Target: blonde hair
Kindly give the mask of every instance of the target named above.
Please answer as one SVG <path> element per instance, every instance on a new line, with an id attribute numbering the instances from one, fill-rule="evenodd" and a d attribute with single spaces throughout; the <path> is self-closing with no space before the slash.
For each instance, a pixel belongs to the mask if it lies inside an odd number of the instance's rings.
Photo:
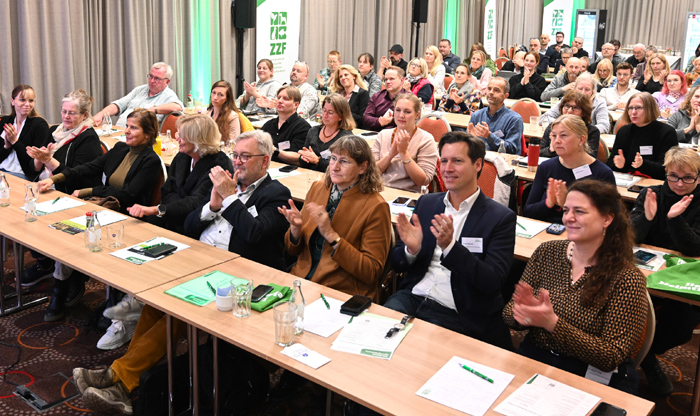
<path id="1" fill-rule="evenodd" d="M 700 154 L 689 148 L 681 148 L 677 146 L 674 146 L 666 152 L 664 159 L 664 167 L 668 170 L 669 167 L 674 166 L 678 168 L 695 172 L 696 174 L 700 173 Z"/>
<path id="2" fill-rule="evenodd" d="M 667 59 L 664 54 L 655 53 L 647 60 L 647 64 L 645 70 L 645 74 L 649 74 L 649 75 L 653 76 L 653 71 L 651 67 L 651 62 L 653 59 L 657 59 L 661 60 L 664 65 L 665 65 L 663 69 L 667 72 L 667 75 L 671 73 L 670 65 L 669 64 Z"/>
<path id="3" fill-rule="evenodd" d="M 368 89 L 360 73 L 351 65 L 345 64 L 338 67 L 334 73 L 332 82 L 330 86 L 330 90 L 334 93 L 338 93 L 344 90 L 344 87 L 340 84 L 340 80 L 339 78 L 341 69 L 350 73 L 352 76 L 356 85 L 363 89 Z"/>
<path id="4" fill-rule="evenodd" d="M 431 76 L 435 75 L 437 71 L 439 66 L 441 65 L 443 60 L 442 55 L 439 50 L 435 45 L 431 45 L 427 47 L 425 51 L 426 51 L 430 50 L 431 52 L 435 57 L 432 68 L 428 69 Z M 427 62 L 426 60 L 426 64 L 427 66 Z"/>
<path id="5" fill-rule="evenodd" d="M 416 62 L 418 63 L 421 69 L 421 72 L 419 76 L 421 78 L 426 78 L 428 74 L 427 62 L 422 58 L 413 58 L 410 62 L 409 64 L 408 71 L 410 74 L 410 65 Z"/>
<path id="6" fill-rule="evenodd" d="M 609 86 L 613 79 L 613 67 L 612 62 L 608 59 L 602 59 L 598 64 L 594 73 L 593 78 L 595 82 L 604 86 Z M 604 79 L 600 79 L 599 70 L 602 68 L 608 68 L 609 72 L 608 76 Z"/>
<path id="7" fill-rule="evenodd" d="M 558 125 L 560 125 L 565 129 L 570 132 L 575 136 L 584 138 L 582 148 L 584 152 L 588 153 L 590 149 L 587 141 L 588 133 L 588 129 L 584 121 L 579 117 L 571 114 L 567 114 L 559 117 L 553 122 L 551 124 L 551 129 Z"/>
<path id="8" fill-rule="evenodd" d="M 189 114 L 181 116 L 177 120 L 176 125 L 178 133 L 181 139 L 193 144 L 195 152 L 201 157 L 211 154 L 218 153 L 221 139 L 221 134 L 217 125 L 212 118 L 205 114 Z"/>

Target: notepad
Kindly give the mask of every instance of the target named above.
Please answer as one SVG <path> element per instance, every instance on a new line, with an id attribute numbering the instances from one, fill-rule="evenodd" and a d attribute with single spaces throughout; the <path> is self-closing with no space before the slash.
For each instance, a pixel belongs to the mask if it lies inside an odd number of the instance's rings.
<path id="1" fill-rule="evenodd" d="M 544 230 L 552 224 L 550 223 L 535 221 L 518 215 L 516 222 L 515 230 L 516 232 L 516 236 L 521 237 L 528 239 L 532 238 Z"/>
<path id="2" fill-rule="evenodd" d="M 36 211 L 37 215 L 42 216 L 80 206 L 85 205 L 84 201 L 79 200 L 68 197 L 59 197 L 59 198 L 46 201 L 36 204 Z M 23 205 L 22 209 L 26 211 L 25 207 Z"/>
<path id="3" fill-rule="evenodd" d="M 531 379 L 502 401 L 494 410 L 506 416 L 556 416 L 560 415 L 579 416 L 585 416 L 600 399 L 600 398 L 539 374 L 535 374 Z"/>
<path id="4" fill-rule="evenodd" d="M 198 306 L 204 306 L 216 300 L 215 295 L 207 284 L 208 282 L 215 288 L 234 279 L 239 280 L 241 284 L 246 282 L 244 280 L 220 271 L 216 270 L 188 281 L 165 291 L 165 293 Z"/>

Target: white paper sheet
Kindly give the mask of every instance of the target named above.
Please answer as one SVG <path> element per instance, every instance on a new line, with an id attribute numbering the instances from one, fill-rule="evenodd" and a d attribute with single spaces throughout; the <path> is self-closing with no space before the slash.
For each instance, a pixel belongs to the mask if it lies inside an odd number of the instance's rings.
<path id="1" fill-rule="evenodd" d="M 290 172 L 280 172 L 280 168 L 273 168 L 268 170 L 269 176 L 270 174 L 271 179 L 279 179 L 287 177 L 293 177 L 291 176 L 301 175 L 302 173 L 297 169 Z"/>
<path id="2" fill-rule="evenodd" d="M 41 216 L 80 206 L 85 205 L 84 201 L 79 200 L 68 197 L 60 197 L 57 201 L 54 199 L 42 202 L 37 204 L 36 209 L 37 215 Z M 26 211 L 23 205 L 22 209 Z"/>
<path id="3" fill-rule="evenodd" d="M 114 223 L 128 219 L 129 217 L 111 210 L 105 209 L 101 211 L 97 211 L 97 218 L 99 222 L 101 227 Z M 84 214 L 83 216 L 74 218 L 69 220 L 72 223 L 74 223 L 80 226 L 84 229 L 87 223 L 86 217 Z"/>
<path id="4" fill-rule="evenodd" d="M 615 177 L 616 184 L 618 187 L 622 187 L 627 188 L 634 184 L 638 182 L 642 179 L 640 176 L 635 176 L 619 172 L 613 172 Z"/>
<path id="5" fill-rule="evenodd" d="M 474 416 L 484 415 L 513 379 L 515 376 L 459 357 L 454 356 L 418 390 L 417 395 Z M 492 383 L 464 369 L 461 365 L 466 365 L 493 380 Z"/>
<path id="6" fill-rule="evenodd" d="M 333 343 L 331 349 L 351 353 L 373 357 L 377 358 L 390 359 L 397 347 L 413 326 L 412 323 L 407 324 L 405 329 L 396 333 L 388 339 L 384 338 L 387 333 L 399 320 L 368 313 L 363 313 L 344 326 L 344 328 Z"/>
<path id="7" fill-rule="evenodd" d="M 550 223 L 535 221 L 518 215 L 517 220 L 515 227 L 516 236 L 521 237 L 528 239 L 532 238 L 544 230 L 552 224 Z"/>
<path id="8" fill-rule="evenodd" d="M 599 402 L 600 398 L 543 376 L 537 374 L 500 403 L 494 410 L 506 416 L 558 416 L 562 415 L 573 416 L 584 416 Z"/>
<path id="9" fill-rule="evenodd" d="M 301 344 L 294 344 L 281 350 L 282 354 L 286 355 L 315 369 L 317 369 L 331 361 L 331 359 L 324 356 L 315 351 L 309 349 Z"/>
<path id="10" fill-rule="evenodd" d="M 116 257 L 138 265 L 155 260 L 160 260 L 170 255 L 181 251 L 190 247 L 190 246 L 162 237 L 157 237 L 127 248 L 112 252 L 110 254 Z M 171 244 L 177 247 L 178 249 L 171 253 L 155 258 L 144 255 L 137 252 L 141 249 L 162 243 Z"/>
<path id="11" fill-rule="evenodd" d="M 326 338 L 341 329 L 351 318 L 347 315 L 340 313 L 340 308 L 343 302 L 326 296 L 326 299 L 331 307 L 329 311 L 322 299 L 319 299 L 310 304 L 305 306 L 304 311 L 304 330 Z"/>

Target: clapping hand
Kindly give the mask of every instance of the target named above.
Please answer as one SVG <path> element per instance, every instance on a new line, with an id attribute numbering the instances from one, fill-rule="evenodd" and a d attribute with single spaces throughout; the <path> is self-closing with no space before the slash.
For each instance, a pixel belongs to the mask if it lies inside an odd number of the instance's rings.
<path id="1" fill-rule="evenodd" d="M 243 86 L 245 91 L 248 96 L 256 96 L 257 90 L 255 81 L 254 83 L 252 83 L 244 82 Z"/>
<path id="2" fill-rule="evenodd" d="M 284 206 L 278 207 L 278 211 L 286 218 L 290 225 L 290 232 L 292 236 L 295 240 L 299 239 L 301 228 L 303 223 L 302 216 L 300 212 L 296 207 L 293 200 L 289 198 L 288 202 L 290 207 L 288 208 Z"/>
<path id="3" fill-rule="evenodd" d="M 314 203 L 305 204 L 305 210 L 308 211 L 310 220 L 316 223 L 319 233 L 328 241 L 334 240 L 337 234 L 332 228 L 329 215 L 324 206 Z"/>
<path id="4" fill-rule="evenodd" d="M 408 154 L 407 150 L 410 139 L 410 134 L 406 131 L 402 129 L 397 128 L 396 132 L 392 146 L 393 148 L 393 143 L 397 145 L 396 149 L 401 156 L 403 161 Z"/>
<path id="5" fill-rule="evenodd" d="M 256 99 L 256 103 L 259 107 L 264 108 L 277 108 L 277 100 L 276 98 L 272 98 L 266 97 L 261 97 Z"/>
<path id="6" fill-rule="evenodd" d="M 320 159 L 311 148 L 303 147 L 302 149 L 298 150 L 298 153 L 305 162 L 316 165 L 319 163 Z"/>
<path id="7" fill-rule="evenodd" d="M 396 228 L 399 234 L 400 239 L 405 245 L 409 253 L 413 255 L 417 255 L 421 249 L 423 234 L 419 219 L 416 214 L 412 214 L 412 224 L 408 219 L 404 213 L 398 213 Z"/>
<path id="8" fill-rule="evenodd" d="M 553 208 L 558 205 L 558 206 L 563 207 L 566 199 L 567 191 L 566 182 L 562 180 L 555 179 L 550 177 L 548 180 L 548 184 L 545 203 L 548 208 Z"/>
<path id="9" fill-rule="evenodd" d="M 679 201 L 672 206 L 669 211 L 667 215 L 669 219 L 676 217 L 680 215 L 685 212 L 685 211 L 693 200 L 693 195 L 686 195 Z M 645 208 L 646 210 L 646 203 Z"/>
<path id="10" fill-rule="evenodd" d="M 210 170 L 209 177 L 213 184 L 210 202 L 211 211 L 217 212 L 221 209 L 223 201 L 226 198 L 237 193 L 238 171 L 236 171 L 232 176 L 229 171 L 225 170 L 219 166 L 215 166 Z"/>
<path id="11" fill-rule="evenodd" d="M 26 148 L 27 154 L 34 159 L 44 164 L 48 163 L 52 158 L 53 152 L 54 146 L 55 148 L 55 143 L 49 143 L 49 145 L 39 148 L 32 146 Z"/>
<path id="12" fill-rule="evenodd" d="M 651 189 L 647 189 L 646 196 L 644 203 L 644 213 L 647 220 L 651 221 L 655 218 L 657 211 L 658 206 L 657 201 L 657 195 Z"/>
<path id="13" fill-rule="evenodd" d="M 545 289 L 539 290 L 539 297 L 535 297 L 532 289 L 527 283 L 519 282 L 516 287 L 513 297 L 514 302 L 513 309 L 513 317 L 520 325 L 525 326 L 541 327 L 552 333 L 558 320 L 558 318 L 553 309 L 549 292 Z"/>
<path id="14" fill-rule="evenodd" d="M 465 101 L 464 100 L 463 95 L 460 95 L 459 91 L 455 88 L 453 88 L 449 93 L 449 98 L 456 104 L 460 104 Z"/>
<path id="15" fill-rule="evenodd" d="M 316 75 L 317 81 L 320 87 L 323 87 L 325 84 L 325 82 L 322 75 L 320 74 L 318 74 Z"/>
<path id="16" fill-rule="evenodd" d="M 430 231 L 435 236 L 437 245 L 443 250 L 447 248 L 453 240 L 453 235 L 454 231 L 453 224 L 453 220 L 452 216 L 443 213 L 435 215 L 431 223 Z"/>
<path id="17" fill-rule="evenodd" d="M 644 160 L 640 154 L 641 153 L 637 152 L 634 159 L 631 164 L 632 167 L 636 169 L 637 169 L 643 165 Z"/>
<path id="18" fill-rule="evenodd" d="M 380 63 L 380 67 L 384 69 L 386 69 L 392 66 L 392 65 L 391 61 L 385 56 L 382 56 Z"/>
<path id="19" fill-rule="evenodd" d="M 9 149 L 14 143 L 16 143 L 18 139 L 17 135 L 17 131 L 15 127 L 12 123 L 7 123 L 4 125 L 5 137 L 5 143 L 4 145 L 5 149 Z"/>
<path id="20" fill-rule="evenodd" d="M 615 155 L 613 159 L 614 165 L 619 169 L 623 169 L 626 162 L 622 149 L 618 149 L 618 155 Z"/>

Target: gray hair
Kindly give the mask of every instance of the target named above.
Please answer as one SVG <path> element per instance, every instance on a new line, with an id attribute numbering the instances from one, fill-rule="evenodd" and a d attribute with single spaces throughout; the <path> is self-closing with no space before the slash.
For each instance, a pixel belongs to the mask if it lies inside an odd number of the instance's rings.
<path id="1" fill-rule="evenodd" d="M 310 74 L 310 70 L 309 66 L 306 62 L 302 61 L 296 61 L 294 64 L 294 65 L 299 64 L 301 64 L 305 69 L 308 76 Z"/>
<path id="2" fill-rule="evenodd" d="M 571 48 L 562 48 L 561 50 L 561 54 L 565 54 L 563 53 L 569 54 L 573 56 L 573 54 Z"/>
<path id="3" fill-rule="evenodd" d="M 152 65 L 151 69 L 158 69 L 165 68 L 166 70 L 165 78 L 167 79 L 171 79 L 173 75 L 173 71 L 172 67 L 168 64 L 163 62 L 157 62 Z"/>
<path id="4" fill-rule="evenodd" d="M 261 130 L 254 130 L 240 134 L 234 141 L 234 146 L 240 141 L 246 139 L 255 139 L 257 143 L 258 149 L 264 154 L 271 157 L 274 151 L 274 147 L 272 139 L 270 134 Z"/>
<path id="5" fill-rule="evenodd" d="M 72 91 L 64 96 L 61 103 L 70 102 L 74 103 L 77 107 L 80 114 L 83 114 L 89 117 L 90 115 L 92 106 L 94 102 L 94 99 L 88 95 L 86 91 L 82 89 Z"/>
<path id="6" fill-rule="evenodd" d="M 658 52 L 657 48 L 653 45 L 647 45 L 646 47 L 646 51 L 651 51 L 655 53 L 659 53 Z"/>

